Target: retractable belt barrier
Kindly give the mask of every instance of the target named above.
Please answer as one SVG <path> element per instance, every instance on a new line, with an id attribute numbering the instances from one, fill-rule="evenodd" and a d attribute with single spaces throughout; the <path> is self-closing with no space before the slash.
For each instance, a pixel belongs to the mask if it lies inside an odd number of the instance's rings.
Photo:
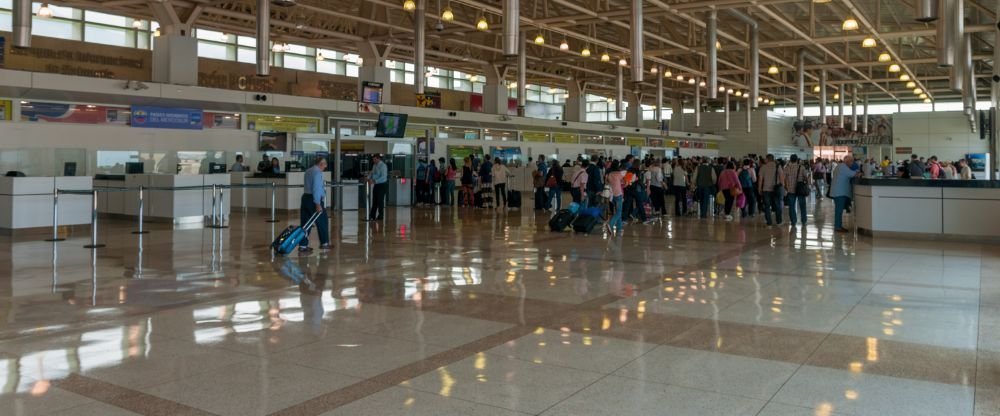
<path id="1" fill-rule="evenodd" d="M 171 191 L 204 190 L 211 189 L 212 204 L 210 228 L 226 228 L 222 212 L 222 204 L 225 189 L 241 188 L 245 189 L 250 188 L 270 189 L 270 218 L 265 222 L 276 223 L 276 188 L 303 188 L 305 185 L 279 185 L 272 182 L 263 184 L 221 184 L 167 187 L 153 187 L 139 186 L 138 188 L 93 186 L 91 190 L 76 190 L 54 189 L 53 194 L 53 216 L 52 237 L 44 240 L 53 242 L 64 241 L 58 234 L 58 217 L 59 195 L 90 195 L 92 200 L 91 231 L 91 243 L 83 247 L 94 249 L 104 247 L 105 244 L 98 243 L 98 192 L 138 192 L 138 230 L 132 234 L 145 234 L 149 232 L 144 229 L 144 197 L 146 191 Z M 325 185 L 332 188 L 337 187 L 363 186 L 365 190 L 366 214 L 370 205 L 370 187 L 364 182 L 351 182 L 345 183 L 325 182 Z"/>

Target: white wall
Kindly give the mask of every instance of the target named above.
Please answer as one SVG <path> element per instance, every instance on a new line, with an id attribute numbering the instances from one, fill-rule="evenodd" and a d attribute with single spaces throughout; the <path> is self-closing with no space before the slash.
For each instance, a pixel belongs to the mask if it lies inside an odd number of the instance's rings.
<path id="1" fill-rule="evenodd" d="M 797 154 L 800 157 L 807 158 L 812 158 L 812 149 L 808 148 L 799 148 L 795 146 L 792 140 L 795 117 L 776 112 L 768 112 L 767 119 L 767 153 L 773 154 L 778 158 L 782 158 L 786 159 L 793 154 Z"/>
<path id="2" fill-rule="evenodd" d="M 727 156 L 740 156 L 752 153 L 761 154 L 766 153 L 768 146 L 767 138 L 768 120 L 766 111 L 760 110 L 751 112 L 751 132 L 747 132 L 747 120 L 745 111 L 731 112 L 729 130 L 725 130 L 725 113 L 719 112 L 701 113 L 701 127 L 695 127 L 694 114 L 684 114 L 684 131 L 716 134 L 727 137 L 725 141 L 719 143 L 720 147 L 717 154 Z M 689 155 L 709 155 L 705 153 L 692 152 L 697 149 L 681 149 L 680 154 L 685 157 Z M 674 113 L 671 120 L 671 127 L 680 126 L 682 115 Z"/>
<path id="3" fill-rule="evenodd" d="M 911 147 L 913 153 L 923 157 L 936 156 L 941 160 L 956 160 L 963 157 L 968 153 L 983 153 L 988 152 L 988 140 L 979 140 L 979 133 L 971 133 L 967 117 L 962 111 L 947 112 L 895 113 L 893 117 L 893 149 L 900 147 Z M 894 159 L 901 159 L 910 155 L 894 155 Z"/>

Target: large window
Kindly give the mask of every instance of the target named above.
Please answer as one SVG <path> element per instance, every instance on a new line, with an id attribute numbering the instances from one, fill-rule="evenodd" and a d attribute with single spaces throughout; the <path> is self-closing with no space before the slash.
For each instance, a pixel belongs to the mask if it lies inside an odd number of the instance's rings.
<path id="1" fill-rule="evenodd" d="M 628 108 L 628 102 L 622 102 L 622 118 L 618 118 L 616 113 L 615 102 L 612 97 L 606 97 L 590 94 L 586 95 L 586 121 L 591 122 L 602 122 L 623 120 Z"/>
<path id="2" fill-rule="evenodd" d="M 43 3 L 33 3 L 32 35 L 126 47 L 149 48 L 150 28 L 149 22 L 121 16 L 49 4 L 46 5 L 52 13 L 51 17 L 38 17 L 37 13 Z M 12 0 L 0 0 L 0 31 L 12 31 Z"/>

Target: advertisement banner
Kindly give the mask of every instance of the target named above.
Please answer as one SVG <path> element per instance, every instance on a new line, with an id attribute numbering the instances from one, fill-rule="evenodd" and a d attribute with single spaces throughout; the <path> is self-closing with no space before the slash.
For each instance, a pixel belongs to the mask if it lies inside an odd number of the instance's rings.
<path id="1" fill-rule="evenodd" d="M 521 155 L 521 151 L 520 147 L 508 147 L 490 146 L 490 152 L 491 156 L 495 157 L 508 162 L 515 160 L 519 160 Z"/>
<path id="2" fill-rule="evenodd" d="M 636 147 L 641 147 L 646 145 L 646 140 L 645 138 L 635 137 L 628 137 L 627 139 L 627 143 L 629 146 Z"/>
<path id="3" fill-rule="evenodd" d="M 54 103 L 31 101 L 21 105 L 21 121 L 36 122 L 95 124 L 129 125 L 130 120 L 130 109 L 126 107 L 114 107 L 93 105 Z"/>
<path id="4" fill-rule="evenodd" d="M 553 141 L 557 143 L 570 143 L 574 144 L 579 143 L 579 136 L 575 134 L 567 133 L 553 133 Z"/>
<path id="5" fill-rule="evenodd" d="M 149 128 L 182 129 L 201 130 L 203 127 L 203 119 L 202 110 L 189 108 L 177 108 L 145 106 L 133 105 L 131 115 L 131 126 L 135 128 Z"/>
<path id="6" fill-rule="evenodd" d="M 290 117 L 267 115 L 247 114 L 247 129 L 257 131 L 273 131 L 284 132 L 307 133 L 319 133 L 320 127 L 320 119 L 316 118 L 300 117 Z"/>
<path id="7" fill-rule="evenodd" d="M 426 92 L 423 94 L 416 94 L 416 106 L 420 108 L 429 108 L 440 109 L 442 104 L 441 101 L 441 94 L 438 92 Z"/>
<path id="8" fill-rule="evenodd" d="M 844 117 L 844 126 L 839 126 L 839 116 L 828 116 L 824 122 L 820 117 L 806 117 L 801 121 L 794 121 L 791 144 L 801 149 L 811 148 L 817 146 L 848 146 L 871 145 L 892 145 L 892 115 L 870 115 L 868 119 L 867 133 L 854 130 L 851 117 Z M 858 122 L 863 122 L 862 118 L 858 116 Z"/>
<path id="9" fill-rule="evenodd" d="M 240 129 L 240 122 L 241 118 L 240 114 L 236 113 L 203 112 L 203 128 L 210 129 L 233 129 L 237 130 Z"/>

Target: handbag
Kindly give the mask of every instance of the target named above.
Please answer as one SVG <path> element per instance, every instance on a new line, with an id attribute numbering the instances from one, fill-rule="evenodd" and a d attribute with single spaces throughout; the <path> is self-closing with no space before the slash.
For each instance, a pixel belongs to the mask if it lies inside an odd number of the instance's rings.
<path id="1" fill-rule="evenodd" d="M 715 197 L 716 198 L 715 203 L 718 205 L 724 205 L 725 203 L 725 196 L 724 192 L 722 190 L 718 191 Z"/>
<path id="2" fill-rule="evenodd" d="M 545 183 L 545 187 L 550 188 L 555 188 L 557 185 L 557 181 L 555 176 L 550 176 L 546 181 Z"/>

